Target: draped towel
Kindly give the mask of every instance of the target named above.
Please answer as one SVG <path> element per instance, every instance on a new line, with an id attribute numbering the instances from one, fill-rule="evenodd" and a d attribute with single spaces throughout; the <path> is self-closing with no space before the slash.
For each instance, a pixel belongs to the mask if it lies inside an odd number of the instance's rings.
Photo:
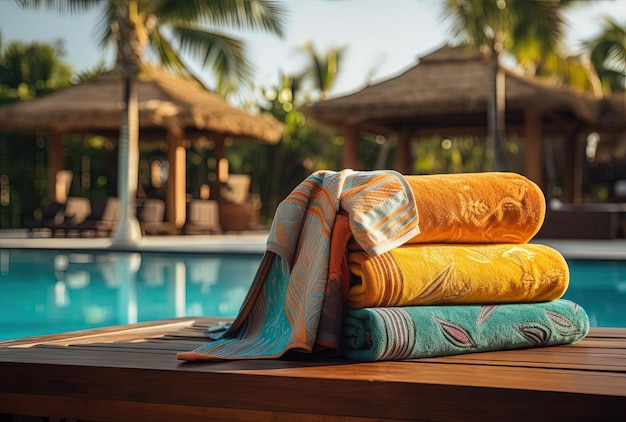
<path id="1" fill-rule="evenodd" d="M 568 288 L 569 274 L 568 266 L 562 255 L 554 249 L 540 244 L 496 244 L 428 245 L 405 245 L 375 257 L 370 257 L 362 251 L 349 252 L 347 259 L 352 280 L 347 295 L 347 305 L 353 308 L 441 304 L 481 304 L 543 302 L 560 298 Z"/>
<path id="2" fill-rule="evenodd" d="M 525 348 L 574 343 L 585 337 L 589 329 L 589 319 L 583 308 L 568 300 L 561 299 L 551 302 L 527 304 L 426 306 L 388 307 L 354 309 L 346 308 L 343 323 L 342 355 L 350 359 L 364 361 L 397 360 L 452 355 L 466 353 Z"/>
<path id="3" fill-rule="evenodd" d="M 351 233 L 362 249 L 373 256 L 395 248 L 419 233 L 417 210 L 412 192 L 404 177 L 393 171 L 357 172 L 345 170 L 340 172 L 320 171 L 308 177 L 279 205 L 268 237 L 267 250 L 247 296 L 236 319 L 222 338 L 192 351 L 179 353 L 177 357 L 183 360 L 210 360 L 267 358 L 279 357 L 291 348 L 309 352 L 317 348 L 329 348 L 339 350 L 340 344 L 342 301 L 339 284 L 328 282 L 328 267 L 331 235 L 335 218 L 340 208 L 349 215 Z"/>

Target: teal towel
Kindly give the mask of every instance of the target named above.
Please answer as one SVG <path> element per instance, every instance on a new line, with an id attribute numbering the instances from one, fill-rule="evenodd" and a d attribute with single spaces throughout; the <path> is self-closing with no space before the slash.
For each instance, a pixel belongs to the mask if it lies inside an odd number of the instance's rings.
<path id="1" fill-rule="evenodd" d="M 477 352 L 537 347 L 573 343 L 585 337 L 589 329 L 589 319 L 583 308 L 570 301 L 561 299 L 552 302 L 491 305 L 469 305 L 382 307 L 355 309 L 345 308 L 344 313 L 342 339 L 342 353 L 345 358 L 361 361 L 397 360 L 452 355 Z"/>

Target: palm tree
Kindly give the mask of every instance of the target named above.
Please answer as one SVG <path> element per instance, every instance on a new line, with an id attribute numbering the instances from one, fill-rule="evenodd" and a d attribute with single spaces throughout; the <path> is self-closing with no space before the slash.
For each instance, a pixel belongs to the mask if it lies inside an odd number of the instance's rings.
<path id="1" fill-rule="evenodd" d="M 120 221 L 115 231 L 114 240 L 117 244 L 136 243 L 140 239 L 141 233 L 135 214 L 134 200 L 137 190 L 139 153 L 138 146 L 138 99 L 133 82 L 137 77 L 142 59 L 149 47 L 165 66 L 181 74 L 197 79 L 182 59 L 181 53 L 188 53 L 198 58 L 204 67 L 211 66 L 217 78 L 217 91 L 224 93 L 233 92 L 242 81 L 246 81 L 252 73 L 252 68 L 246 57 L 243 44 L 236 39 L 202 28 L 201 24 L 238 29 L 259 29 L 283 36 L 283 10 L 277 3 L 266 0 L 117 0 L 17 0 L 22 6 L 35 8 L 45 6 L 63 13 L 75 13 L 99 8 L 102 16 L 100 32 L 102 46 L 114 44 L 116 48 L 116 67 L 120 70 L 124 80 L 122 123 L 120 128 L 119 155 L 118 195 L 120 199 Z"/>
<path id="2" fill-rule="evenodd" d="M 604 21 L 603 26 L 603 31 L 595 38 L 585 43 L 585 48 L 589 54 L 590 60 L 596 71 L 601 82 L 605 92 L 609 93 L 626 91 L 626 26 L 621 26 L 613 20 L 607 17 Z"/>
<path id="3" fill-rule="evenodd" d="M 493 66 L 493 81 L 490 92 L 490 103 L 488 107 L 488 124 L 489 152 L 494 170 L 501 170 L 500 146 L 504 138 L 504 75 L 499 65 L 501 55 L 508 52 L 513 55 L 519 64 L 528 68 L 535 67 L 541 58 L 556 51 L 563 33 L 564 21 L 560 12 L 561 8 L 571 2 L 567 0 L 556 1 L 534 0 L 446 0 L 445 9 L 446 16 L 452 19 L 453 35 L 459 38 L 466 44 L 478 50 L 488 50 Z"/>
<path id="4" fill-rule="evenodd" d="M 338 73 L 341 60 L 345 51 L 345 47 L 332 47 L 321 53 L 316 50 L 311 42 L 306 42 L 302 48 L 307 57 L 307 68 L 300 77 L 311 81 L 313 85 L 313 91 L 319 94 L 321 99 L 327 98 L 328 94 L 334 85 Z"/>

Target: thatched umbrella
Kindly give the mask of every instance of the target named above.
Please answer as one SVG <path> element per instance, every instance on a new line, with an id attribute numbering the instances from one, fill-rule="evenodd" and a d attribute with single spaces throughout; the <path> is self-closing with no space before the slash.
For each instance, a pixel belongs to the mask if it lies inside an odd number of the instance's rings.
<path id="1" fill-rule="evenodd" d="M 183 141 L 186 136 L 209 136 L 216 141 L 215 151 L 218 161 L 225 156 L 225 138 L 230 137 L 241 137 L 268 143 L 277 143 L 281 137 L 284 125 L 269 115 L 254 115 L 230 105 L 220 97 L 207 91 L 196 83 L 176 77 L 156 67 L 144 64 L 136 84 L 139 100 L 139 127 L 141 139 L 166 139 L 168 144 L 169 176 L 167 188 L 167 213 L 172 229 L 180 228 L 185 220 L 185 158 Z M 48 133 L 50 141 L 48 168 L 51 184 L 63 164 L 61 142 L 61 135 L 68 133 L 81 133 L 107 136 L 117 138 L 120 128 L 123 82 L 121 73 L 115 69 L 96 77 L 92 80 L 36 99 L 0 107 L 0 127 L 11 130 Z M 129 194 L 130 201 L 134 201 L 136 191 Z M 51 198 L 55 195 L 52 185 Z"/>
<path id="2" fill-rule="evenodd" d="M 412 164 L 410 156 L 409 142 L 412 136 L 445 135 L 486 135 L 489 92 L 493 73 L 487 56 L 458 47 L 444 47 L 420 59 L 418 64 L 397 77 L 364 88 L 352 94 L 311 104 L 303 109 L 308 116 L 321 123 L 342 128 L 345 136 L 344 153 L 344 167 L 358 167 L 356 149 L 358 131 L 367 131 L 387 135 L 394 132 L 398 138 L 398 149 L 396 167 L 400 172 L 409 172 Z M 547 84 L 534 79 L 522 76 L 507 68 L 503 68 L 505 75 L 506 109 L 506 128 L 508 133 L 521 132 L 525 137 L 525 172 L 527 176 L 541 184 L 542 180 L 541 168 L 542 134 L 550 132 L 573 132 L 582 123 L 594 122 L 597 114 L 597 102 L 593 97 L 565 88 Z"/>

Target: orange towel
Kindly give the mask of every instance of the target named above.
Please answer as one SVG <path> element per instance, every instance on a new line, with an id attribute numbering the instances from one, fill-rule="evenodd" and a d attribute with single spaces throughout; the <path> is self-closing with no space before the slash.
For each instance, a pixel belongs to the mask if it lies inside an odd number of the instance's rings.
<path id="1" fill-rule="evenodd" d="M 353 308 L 448 304 L 480 304 L 540 302 L 556 300 L 564 294 L 568 286 L 569 272 L 566 261 L 559 252 L 547 246 L 538 244 L 521 244 L 457 245 L 447 244 L 443 245 L 405 245 L 375 257 L 368 257 L 363 251 L 349 252 L 348 257 L 348 266 L 353 279 L 347 295 L 347 305 Z"/>
<path id="2" fill-rule="evenodd" d="M 415 197 L 419 221 L 420 234 L 411 239 L 408 243 L 524 243 L 531 239 L 539 230 L 545 217 L 545 197 L 537 185 L 523 176 L 513 173 L 488 172 L 484 173 L 437 175 L 405 176 Z"/>

